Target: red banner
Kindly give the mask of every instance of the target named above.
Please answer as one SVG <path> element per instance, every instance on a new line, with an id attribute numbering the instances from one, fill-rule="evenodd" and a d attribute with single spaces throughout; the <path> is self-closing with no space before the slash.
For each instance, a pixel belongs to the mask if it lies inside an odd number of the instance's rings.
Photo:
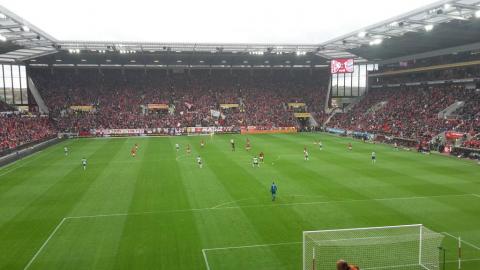
<path id="1" fill-rule="evenodd" d="M 241 130 L 241 134 L 265 134 L 284 133 L 296 133 L 297 129 L 294 127 L 263 127 L 253 126 L 249 126 L 247 127 L 242 127 Z"/>
<path id="2" fill-rule="evenodd" d="M 453 131 L 449 131 L 445 132 L 445 137 L 449 140 L 453 140 L 458 139 L 464 136 L 464 133 L 457 132 Z"/>
<path id="3" fill-rule="evenodd" d="M 347 59 L 341 58 L 343 59 L 333 59 L 331 62 L 331 72 L 332 74 L 343 73 L 353 73 L 354 71 L 354 59 Z"/>

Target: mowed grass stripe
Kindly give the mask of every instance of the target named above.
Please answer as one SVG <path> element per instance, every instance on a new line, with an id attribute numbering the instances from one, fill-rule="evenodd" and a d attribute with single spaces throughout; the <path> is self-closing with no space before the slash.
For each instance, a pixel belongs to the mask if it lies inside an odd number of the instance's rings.
<path id="1" fill-rule="evenodd" d="M 73 149 L 70 158 L 78 161 L 77 165 L 72 165 L 72 170 L 65 176 L 63 181 L 56 185 L 52 191 L 53 196 L 57 196 L 62 199 L 56 199 L 57 211 L 62 211 L 62 216 L 68 216 L 91 186 L 96 182 L 103 173 L 109 169 L 108 163 L 99 165 L 94 163 L 97 160 L 111 160 L 120 150 L 125 141 L 120 144 L 99 143 L 81 140 L 79 148 Z M 73 264 L 80 266 L 78 258 L 80 258 L 88 251 L 80 246 L 76 246 L 80 239 L 86 237 L 79 234 L 69 234 L 68 222 L 57 231 L 48 244 L 34 260 L 29 269 L 45 269 L 51 267 L 58 269 L 67 268 L 65 264 Z M 88 162 L 87 170 L 83 171 L 80 160 L 84 157 L 87 158 Z M 94 152 L 84 151 L 89 148 L 94 149 Z M 58 201 L 63 202 L 58 205 Z M 87 230 L 82 233 L 89 232 Z"/>
<path id="2" fill-rule="evenodd" d="M 168 214 L 164 216 L 128 216 L 125 221 L 122 237 L 117 251 L 114 269 L 166 269 L 174 264 L 176 269 L 187 269 L 193 265 L 201 265 L 202 259 L 198 250 L 202 249 L 199 240 L 199 234 L 196 230 L 194 218 L 192 213 L 183 213 L 181 214 Z M 183 208 L 190 207 L 177 164 L 176 160 L 172 158 L 159 162 L 157 166 L 144 165 L 139 173 L 136 183 L 130 211 L 136 211 L 140 209 L 155 209 L 159 207 L 179 207 Z M 168 139 L 159 138 L 160 143 L 154 143 L 147 146 L 146 155 L 152 157 L 158 154 L 171 156 L 175 156 L 173 143 Z M 171 194 L 165 194 L 161 190 L 170 190 Z"/>
<path id="3" fill-rule="evenodd" d="M 68 220 L 62 225 L 62 229 L 57 232 L 52 241 L 39 256 L 39 260 L 50 258 L 49 266 L 56 269 L 69 268 L 68 265 L 74 264 L 77 269 L 109 269 L 113 267 L 115 260 L 115 252 L 122 237 L 123 224 L 118 220 L 93 220 L 88 223 Z M 133 190 L 132 180 L 136 178 L 136 174 L 140 168 L 140 161 L 143 157 L 143 152 L 139 151 L 138 159 L 133 159 L 130 155 L 130 150 L 135 144 L 129 140 L 124 140 L 114 145 L 119 150 L 105 153 L 111 164 L 97 176 L 97 180 L 93 183 L 78 201 L 75 207 L 70 214 L 77 212 L 112 211 L 128 211 Z M 130 160 L 130 166 L 121 166 L 113 161 Z M 105 164 L 92 159 L 90 165 L 101 166 Z M 103 144 L 101 140 L 91 140 L 98 144 Z"/>
<path id="4" fill-rule="evenodd" d="M 234 153 L 229 148 L 228 137 L 221 137 L 216 140 L 217 143 L 209 146 L 217 154 L 213 156 L 209 156 L 209 165 L 215 173 L 217 178 L 222 180 L 224 187 L 234 200 L 239 200 L 250 197 L 264 198 L 263 202 L 273 204 L 277 202 L 270 202 L 269 189 L 271 181 L 267 179 L 262 179 L 257 176 L 260 169 L 251 167 L 251 155 L 239 146 Z M 241 208 L 226 214 L 232 215 L 231 220 L 236 220 L 239 216 L 244 225 L 239 228 L 243 229 L 242 233 L 255 239 L 254 242 L 269 242 L 274 238 L 283 237 L 287 239 L 292 236 L 291 222 L 284 222 L 284 219 L 299 219 L 294 210 L 288 208 L 275 208 L 260 212 L 251 209 Z M 276 249 L 267 248 L 262 250 L 262 254 L 256 254 L 257 258 L 265 256 L 270 258 L 270 264 L 274 265 L 279 269 L 286 269 L 282 267 L 290 267 L 298 264 L 285 256 L 284 252 Z M 233 264 L 247 261 L 256 253 L 248 253 L 238 258 L 237 262 L 232 262 Z M 228 164 L 228 170 L 224 169 L 225 164 Z M 233 222 L 230 226 L 235 226 L 238 224 Z M 271 230 L 274 225 L 275 230 Z M 247 220 L 248 224 L 244 224 Z"/>
<path id="5" fill-rule="evenodd" d="M 82 172 L 79 159 L 78 165 L 67 170 L 63 176 L 56 179 L 53 185 L 51 185 L 24 209 L 17 214 L 14 219 L 2 225 L 0 229 L 0 239 L 2 239 L 2 256 L 8 257 L 9 260 L 0 260 L 8 267 L 16 268 L 23 267 L 24 262 L 29 260 L 47 238 L 53 229 L 75 204 L 91 183 L 95 181 L 96 177 L 105 167 L 94 168 L 86 172 Z M 99 146 L 95 151 L 90 154 L 90 158 L 99 158 L 107 151 L 114 151 L 117 149 L 106 143 Z M 57 154 L 63 157 L 63 152 Z M 51 171 L 56 170 L 52 166 Z M 46 176 L 46 180 L 50 179 Z"/>
<path id="6" fill-rule="evenodd" d="M 437 231 L 444 231 L 464 237 L 469 243 L 480 244 L 479 198 L 471 194 L 480 194 L 478 183 L 478 167 L 470 162 L 433 155 L 428 156 L 404 151 L 395 151 L 390 146 L 353 141 L 354 150 L 350 153 L 346 148 L 349 139 L 320 134 L 295 134 L 291 135 L 250 135 L 253 151 L 247 152 L 244 148 L 246 136 L 229 135 L 206 137 L 133 138 L 66 141 L 71 144 L 71 154 L 65 158 L 61 146 L 34 162 L 12 172 L 13 177 L 18 177 L 19 186 L 11 178 L 4 187 L 0 181 L 0 208 L 8 212 L 10 242 L 4 242 L 5 235 L 0 230 L 0 249 L 8 250 L 16 238 L 20 239 L 16 252 L 0 254 L 8 260 L 0 260 L 0 269 L 22 269 L 35 251 L 63 217 L 69 217 L 53 237 L 31 267 L 35 269 L 205 269 L 202 249 L 222 247 L 259 245 L 301 241 L 302 230 L 394 225 L 420 222 Z M 211 270 L 270 269 L 301 269 L 301 245 L 278 245 L 242 249 L 207 251 Z M 79 161 L 85 154 L 89 160 L 89 173 L 104 167 L 90 179 L 83 180 Z M 272 180 L 279 181 L 279 200 L 273 204 L 270 200 L 269 187 Z M 251 167 L 252 157 L 261 151 L 266 153 L 266 163 L 258 169 Z M 472 260 L 464 269 L 477 269 L 475 257 L 480 258 L 480 254 L 466 250 L 465 256 Z M 136 141 L 140 144 L 139 156 L 134 159 L 130 157 L 130 149 Z M 375 168 L 370 162 L 370 151 L 377 151 L 379 160 Z M 28 230 L 27 223 L 32 227 L 38 225 L 41 219 L 52 221 L 50 225 Z M 303 162 L 303 145 L 309 148 L 311 161 Z M 204 159 L 205 167 L 198 169 L 195 158 L 199 154 Z M 229 142 L 230 137 L 236 139 L 237 151 L 232 154 Z M 321 152 L 313 142 L 320 137 L 325 149 Z M 49 205 L 41 197 L 46 193 L 55 198 Z M 454 240 L 445 242 L 448 250 L 455 250 Z M 192 148 L 192 155 L 186 155 L 185 147 L 188 142 Z M 40 243 L 31 243 L 21 239 L 31 236 Z M 183 148 L 178 154 L 173 147 L 178 142 Z M 203 149 L 198 146 L 202 138 L 208 144 Z M 27 173 L 31 175 L 30 180 L 22 177 Z M 21 227 L 13 222 L 25 222 Z M 24 203 L 17 207 L 16 200 Z M 446 269 L 453 269 L 453 264 Z"/>
<path id="7" fill-rule="evenodd" d="M 335 159 L 328 159 L 328 153 L 318 150 L 315 153 L 319 155 L 326 155 L 327 158 L 319 162 L 319 158 L 314 158 L 315 155 L 310 151 L 312 158 L 308 161 L 295 162 L 298 164 L 291 167 L 299 167 L 304 173 L 312 176 L 312 179 L 316 179 L 316 182 L 309 183 L 309 186 L 317 184 L 326 186 L 328 190 L 337 190 L 337 195 L 333 194 L 329 195 L 329 197 L 335 198 L 344 198 L 344 196 L 359 200 L 363 200 L 363 202 L 359 202 L 359 204 L 366 205 L 380 212 L 391 213 L 391 214 L 408 221 L 408 223 L 415 223 L 414 220 L 409 219 L 408 217 L 384 205 L 381 200 L 370 200 L 376 198 L 351 187 L 343 181 L 339 181 L 337 176 L 321 170 L 321 164 L 327 162 L 334 166 L 337 165 L 340 167 L 337 171 L 343 171 L 346 169 Z M 338 212 L 342 214 L 346 219 L 360 221 L 364 221 L 362 226 L 378 226 L 369 220 L 365 220 L 362 214 L 359 215 L 359 212 L 355 204 L 349 205 L 339 204 Z M 364 171 L 368 171 L 366 167 L 362 170 L 358 170 L 356 174 L 365 176 L 363 181 L 369 181 L 373 177 L 370 175 L 365 175 Z M 306 145 L 306 141 L 300 140 L 291 145 L 296 145 L 298 149 L 303 149 L 302 144 Z M 367 162 L 370 169 L 374 166 Z M 281 136 L 282 141 L 286 139 Z M 337 151 L 342 151 L 342 149 L 337 149 Z M 349 164 L 347 161 L 343 164 Z M 309 212 L 306 216 L 310 216 Z M 369 156 L 366 156 L 367 161 Z M 409 196 L 415 196 L 413 194 Z M 302 211 L 300 208 L 298 211 Z"/>

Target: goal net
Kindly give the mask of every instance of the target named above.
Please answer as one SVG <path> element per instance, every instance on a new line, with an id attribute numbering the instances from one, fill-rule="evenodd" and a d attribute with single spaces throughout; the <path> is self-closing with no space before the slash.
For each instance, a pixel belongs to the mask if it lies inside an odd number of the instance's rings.
<path id="1" fill-rule="evenodd" d="M 313 231 L 303 231 L 303 270 L 335 270 L 337 261 L 341 259 L 351 264 L 356 265 L 362 270 L 371 269 L 417 269 L 438 270 L 440 265 L 440 254 L 439 250 L 444 236 L 429 229 L 420 224 L 409 225 L 378 227 L 346 229 Z"/>

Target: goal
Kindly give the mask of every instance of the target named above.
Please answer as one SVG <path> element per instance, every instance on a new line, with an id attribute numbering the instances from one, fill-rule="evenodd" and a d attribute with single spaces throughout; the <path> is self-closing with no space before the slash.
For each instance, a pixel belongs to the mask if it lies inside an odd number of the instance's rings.
<path id="1" fill-rule="evenodd" d="M 428 229 L 421 224 L 408 225 L 377 227 L 312 231 L 303 231 L 303 270 L 335 270 L 337 260 L 343 259 L 350 264 L 357 265 L 361 270 L 372 269 L 390 269 L 413 270 L 417 269 L 438 270 L 440 265 L 440 254 L 439 249 L 445 236 Z"/>

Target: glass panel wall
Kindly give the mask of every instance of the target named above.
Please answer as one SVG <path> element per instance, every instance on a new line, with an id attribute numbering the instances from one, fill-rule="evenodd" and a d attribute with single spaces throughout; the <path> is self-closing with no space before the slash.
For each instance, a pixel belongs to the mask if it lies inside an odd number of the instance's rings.
<path id="1" fill-rule="evenodd" d="M 360 96 L 364 94 L 367 88 L 367 81 L 368 71 L 378 70 L 378 64 L 362 64 L 354 66 L 354 73 L 336 74 L 331 74 L 331 83 L 332 89 L 331 93 L 332 97 L 353 97 Z"/>
<path id="2" fill-rule="evenodd" d="M 10 65 L 6 64 L 4 65 L 0 65 L 0 99 L 4 101 L 8 104 L 15 105 L 28 105 L 28 91 L 27 80 L 26 67 L 22 65 Z"/>
<path id="3" fill-rule="evenodd" d="M 28 105 L 28 89 L 26 73 L 26 67 L 24 66 L 20 66 L 20 76 L 21 90 L 22 104 L 26 105 L 27 103 Z"/>

